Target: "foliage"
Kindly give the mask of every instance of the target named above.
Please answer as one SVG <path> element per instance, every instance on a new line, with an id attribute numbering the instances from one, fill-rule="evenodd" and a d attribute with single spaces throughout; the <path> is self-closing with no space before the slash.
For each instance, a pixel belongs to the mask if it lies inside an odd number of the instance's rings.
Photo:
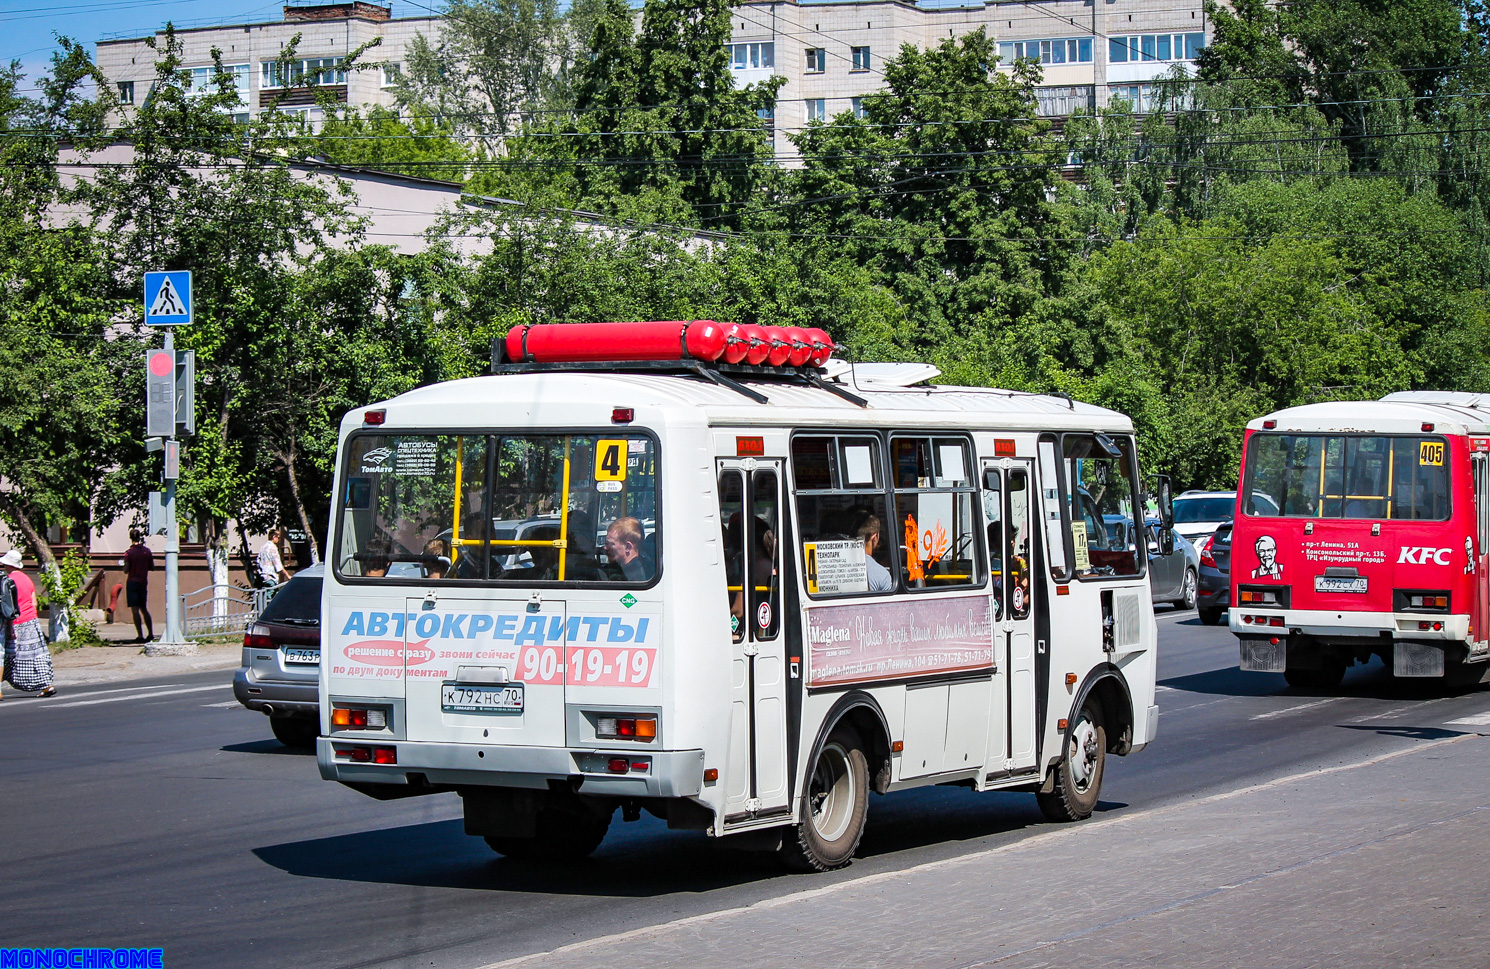
<path id="1" fill-rule="evenodd" d="M 82 611 L 77 606 L 78 597 L 91 572 L 87 555 L 76 550 L 69 550 L 55 569 L 43 568 L 38 573 L 42 587 L 39 599 L 43 596 L 53 610 L 64 608 L 67 616 L 66 627 L 68 631 L 65 648 L 93 645 L 101 645 L 102 641 L 94 627 L 83 618 Z"/>
<path id="2" fill-rule="evenodd" d="M 413 108 L 405 114 L 379 106 L 373 106 L 364 114 L 353 107 L 326 119 L 316 137 L 316 145 L 321 155 L 331 162 L 352 167 L 373 169 L 422 178 L 462 182 L 468 173 L 465 163 L 475 154 L 458 140 L 453 126 Z"/>

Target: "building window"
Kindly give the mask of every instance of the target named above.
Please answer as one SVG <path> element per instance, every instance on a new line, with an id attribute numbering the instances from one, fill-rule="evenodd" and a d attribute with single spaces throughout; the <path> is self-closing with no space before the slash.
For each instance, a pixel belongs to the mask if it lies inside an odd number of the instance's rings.
<path id="1" fill-rule="evenodd" d="M 731 69 L 735 70 L 774 69 L 774 42 L 756 42 L 726 45 L 730 55 Z"/>
<path id="2" fill-rule="evenodd" d="M 821 48 L 811 48 L 805 50 L 806 73 L 822 73 L 825 71 L 826 59 L 826 51 Z"/>
<path id="3" fill-rule="evenodd" d="M 1183 34 L 1152 34 L 1111 37 L 1109 43 L 1109 63 L 1162 62 L 1177 60 L 1194 60 L 1205 45 L 1204 33 L 1187 33 Z"/>
<path id="4" fill-rule="evenodd" d="M 855 97 L 851 99 L 852 110 L 854 118 L 862 119 L 866 117 L 867 113 L 863 104 L 863 98 L 859 97 Z"/>
<path id="5" fill-rule="evenodd" d="M 190 77 L 188 87 L 193 94 L 200 96 L 216 92 L 214 66 L 189 68 Z M 250 95 L 250 64 L 223 65 L 222 71 L 230 76 L 239 99 L 244 103 L 248 102 Z"/>
<path id="6" fill-rule="evenodd" d="M 1080 109 L 1089 110 L 1095 108 L 1094 89 L 1091 85 L 1075 86 L 1037 87 L 1035 91 L 1037 102 L 1037 113 L 1044 117 L 1061 117 L 1068 116 Z"/>
<path id="7" fill-rule="evenodd" d="M 126 81 L 124 82 L 117 82 L 119 100 L 121 104 L 135 104 L 134 87 L 134 81 Z"/>
<path id="8" fill-rule="evenodd" d="M 817 121 L 821 122 L 826 120 L 825 99 L 806 99 L 806 120 L 809 122 Z"/>
<path id="9" fill-rule="evenodd" d="M 1148 84 L 1121 84 L 1109 86 L 1109 104 L 1118 99 L 1128 101 L 1132 111 L 1136 113 L 1147 113 L 1153 109 L 1154 93 L 1153 86 Z"/>
<path id="10" fill-rule="evenodd" d="M 399 81 L 401 77 L 401 64 L 397 62 L 390 62 L 381 65 L 381 88 L 389 88 L 395 86 Z"/>
<path id="11" fill-rule="evenodd" d="M 852 48 L 852 71 L 867 71 L 871 69 L 871 48 L 868 46 L 856 46 Z"/>
<path id="12" fill-rule="evenodd" d="M 999 46 L 1001 66 L 1011 67 L 1016 60 L 1026 58 L 1047 64 L 1090 63 L 1093 59 L 1092 38 L 1087 37 L 1001 42 Z"/>
<path id="13" fill-rule="evenodd" d="M 769 107 L 759 108 L 756 112 L 766 136 L 769 140 L 774 140 L 775 128 L 774 105 Z"/>
<path id="14" fill-rule="evenodd" d="M 338 68 L 340 58 L 321 58 L 294 61 L 283 63 L 277 61 L 261 63 L 261 88 L 268 89 L 321 84 L 346 84 L 346 70 Z"/>

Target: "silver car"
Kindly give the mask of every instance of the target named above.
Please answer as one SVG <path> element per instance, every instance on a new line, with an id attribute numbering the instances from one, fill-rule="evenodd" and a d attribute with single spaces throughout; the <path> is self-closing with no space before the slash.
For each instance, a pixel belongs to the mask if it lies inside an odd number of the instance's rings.
<path id="1" fill-rule="evenodd" d="M 293 747 L 313 747 L 319 731 L 318 685 L 320 652 L 320 614 L 324 565 L 316 564 L 296 574 L 283 585 L 244 635 L 242 665 L 233 678 L 234 695 L 243 706 L 268 715 L 272 733 L 281 743 Z"/>

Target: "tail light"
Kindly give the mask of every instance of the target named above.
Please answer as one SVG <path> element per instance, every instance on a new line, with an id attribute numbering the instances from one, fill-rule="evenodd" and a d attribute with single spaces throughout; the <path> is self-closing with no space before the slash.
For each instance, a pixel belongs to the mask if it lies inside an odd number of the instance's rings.
<path id="1" fill-rule="evenodd" d="M 1290 594 L 1291 588 L 1287 586 L 1272 586 L 1238 585 L 1237 603 L 1265 607 L 1286 608 L 1290 606 Z"/>
<path id="2" fill-rule="evenodd" d="M 376 709 L 352 708 L 337 707 L 332 710 L 331 723 L 333 729 L 384 729 L 386 725 L 386 714 L 384 710 Z"/>
<path id="3" fill-rule="evenodd" d="M 275 648 L 267 627 L 260 625 L 254 625 L 248 629 L 244 636 L 243 646 L 247 648 L 270 649 Z"/>
<path id="4" fill-rule="evenodd" d="M 336 758 L 345 760 L 355 763 L 371 763 L 383 765 L 397 765 L 397 759 L 396 748 L 391 746 L 344 746 L 338 745 L 333 748 Z"/>
<path id="5" fill-rule="evenodd" d="M 1448 590 L 1431 590 L 1399 589 L 1393 591 L 1394 609 L 1398 611 L 1437 612 L 1450 612 L 1451 599 Z"/>
<path id="6" fill-rule="evenodd" d="M 1217 564 L 1212 554 L 1212 549 L 1214 542 L 1214 535 L 1209 535 L 1203 539 L 1197 547 L 1199 554 L 1199 561 L 1201 565 L 1214 569 L 1218 569 Z"/>
<path id="7" fill-rule="evenodd" d="M 597 739 L 624 739 L 648 742 L 655 739 L 657 727 L 656 718 L 651 716 L 631 716 L 601 715 L 595 719 Z"/>

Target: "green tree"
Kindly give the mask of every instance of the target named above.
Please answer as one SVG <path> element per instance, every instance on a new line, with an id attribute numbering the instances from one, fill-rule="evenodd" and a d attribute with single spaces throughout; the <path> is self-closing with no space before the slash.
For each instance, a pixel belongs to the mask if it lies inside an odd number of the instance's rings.
<path id="1" fill-rule="evenodd" d="M 331 162 L 347 166 L 373 169 L 422 178 L 464 182 L 468 171 L 465 164 L 475 154 L 456 138 L 453 126 L 413 109 L 405 116 L 388 108 L 373 106 L 364 114 L 356 108 L 347 108 L 325 120 L 316 138 L 320 153 Z"/>

